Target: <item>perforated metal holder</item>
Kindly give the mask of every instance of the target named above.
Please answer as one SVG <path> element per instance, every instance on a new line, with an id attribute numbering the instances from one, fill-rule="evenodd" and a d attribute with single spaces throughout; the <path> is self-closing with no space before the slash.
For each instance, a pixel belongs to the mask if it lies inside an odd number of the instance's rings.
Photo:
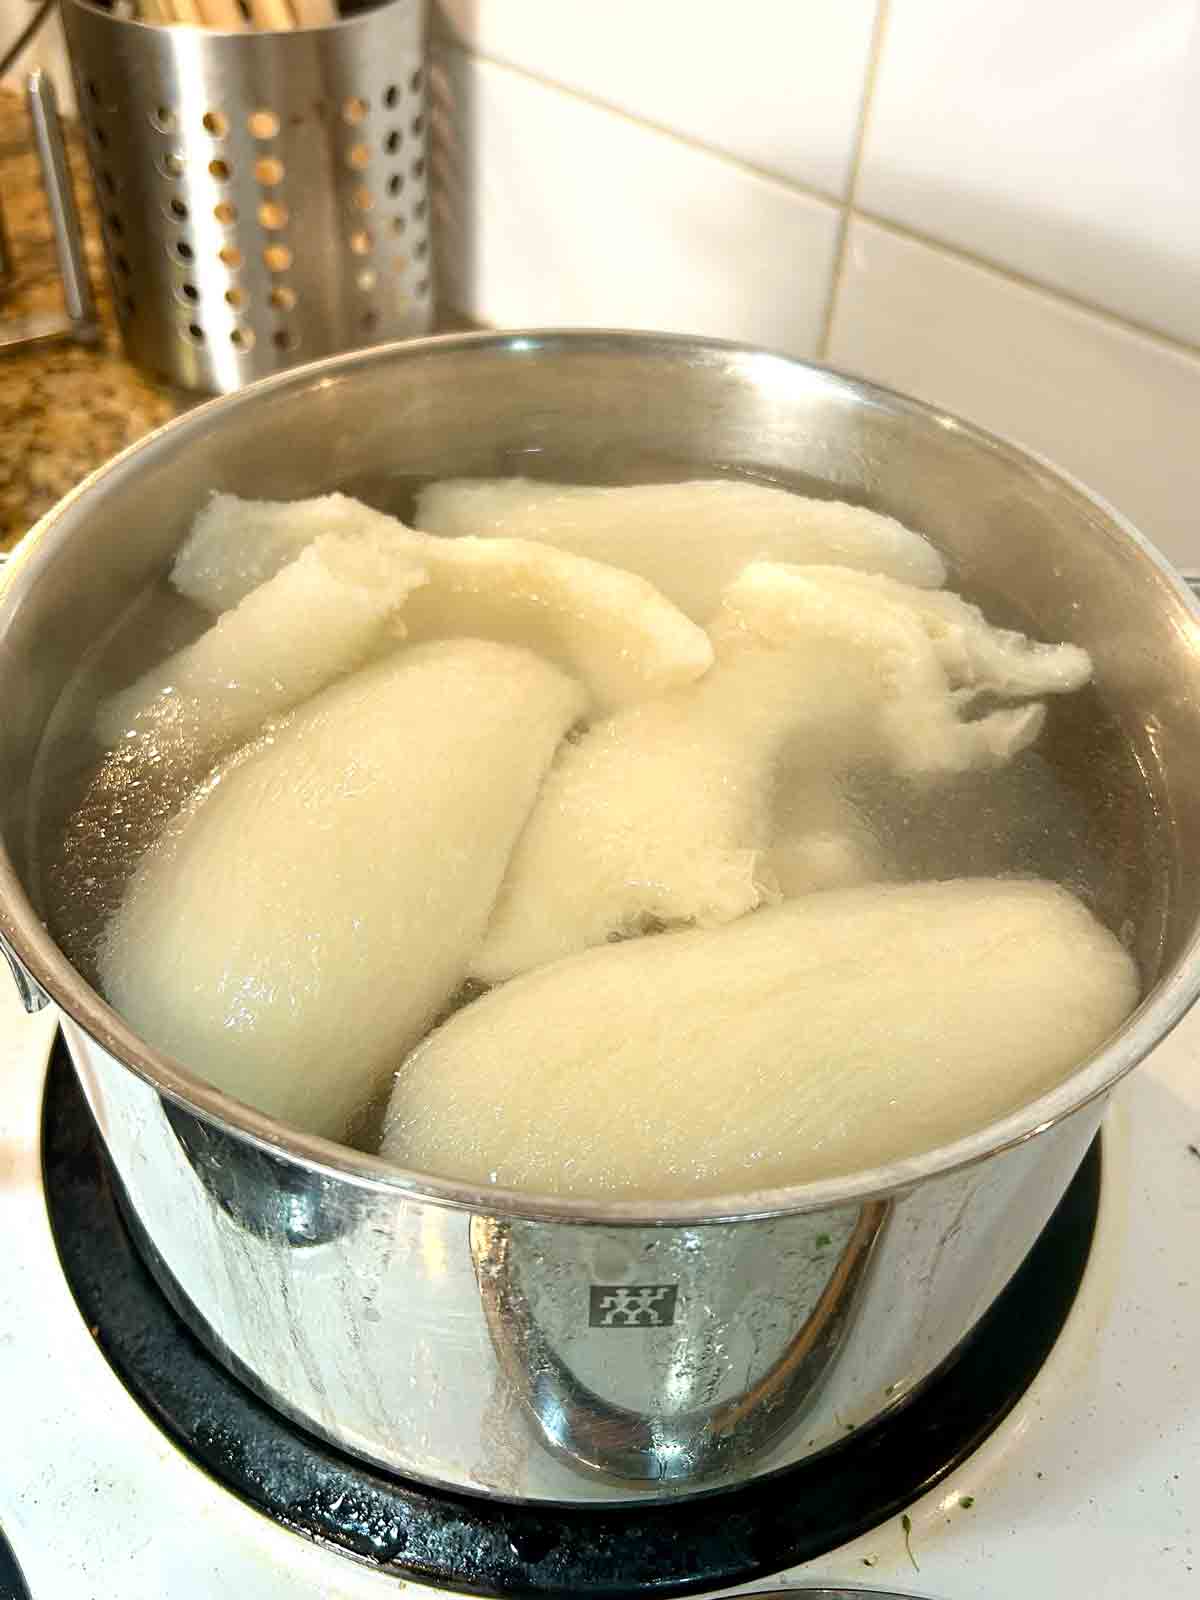
<path id="1" fill-rule="evenodd" d="M 433 309 L 427 189 L 424 7 L 420 0 L 396 0 L 329 26 L 283 32 L 230 33 L 125 21 L 82 0 L 63 0 L 63 15 L 103 224 L 106 252 L 127 353 L 136 364 L 183 388 L 222 393 L 306 359 L 430 331 Z"/>

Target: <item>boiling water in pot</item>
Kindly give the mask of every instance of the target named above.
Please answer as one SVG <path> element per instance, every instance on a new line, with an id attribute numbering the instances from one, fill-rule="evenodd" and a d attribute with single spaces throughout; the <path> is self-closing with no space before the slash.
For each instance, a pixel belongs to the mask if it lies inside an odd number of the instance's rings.
<path id="1" fill-rule="evenodd" d="M 1150 887 L 1160 882 L 1163 868 L 1151 855 L 1154 794 L 1138 754 L 1105 715 L 1100 696 L 1090 688 L 1049 704 L 1049 720 L 1035 746 L 998 770 L 930 781 L 850 779 L 846 791 L 866 823 L 892 878 L 904 880 L 1020 874 L 1052 880 L 1071 890 L 1133 951 L 1145 982 L 1154 977 L 1161 918 L 1142 916 L 1135 930 L 1127 908 L 1162 905 Z M 29 850 L 48 923 L 73 962 L 95 983 L 98 938 L 117 907 L 133 866 L 185 795 L 190 780 L 171 778 L 144 750 L 135 759 L 122 747 L 102 757 L 88 734 L 98 705 L 152 664 L 201 633 L 211 620 L 163 583 L 144 593 L 93 652 L 64 696 L 44 740 L 39 765 L 38 825 Z M 798 761 L 784 761 L 774 808 L 784 822 L 804 801 L 803 769 Z M 990 620 L 1021 625 L 988 597 L 966 596 L 983 602 Z M 360 1115 L 353 1123 L 363 1144 L 374 1144 L 373 1120 Z M 479 986 L 469 986 L 454 1003 L 475 998 Z"/>

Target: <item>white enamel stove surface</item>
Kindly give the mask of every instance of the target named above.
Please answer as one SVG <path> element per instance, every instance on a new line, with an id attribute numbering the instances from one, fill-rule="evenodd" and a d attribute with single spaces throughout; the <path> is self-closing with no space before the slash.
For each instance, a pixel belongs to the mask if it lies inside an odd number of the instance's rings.
<path id="1" fill-rule="evenodd" d="M 1062 1594 L 1190 1600 L 1200 1591 L 1200 1154 L 1200 1060 L 1200 1007 L 1122 1088 L 1106 1126 L 1103 1201 L 1097 1238 L 1081 1297 L 1050 1361 L 1004 1425 L 962 1469 L 911 1508 L 911 1558 L 899 1518 L 777 1582 L 800 1585 L 822 1581 L 890 1586 L 945 1600 L 1057 1600 Z M 0 975 L 0 1517 L 35 1600 L 300 1600 L 371 1600 L 420 1589 L 369 1570 L 279 1528 L 232 1497 L 175 1449 L 126 1393 L 87 1333 L 59 1269 L 43 1204 L 38 1141 L 41 1096 L 54 1016 L 23 1017 L 5 973 Z"/>

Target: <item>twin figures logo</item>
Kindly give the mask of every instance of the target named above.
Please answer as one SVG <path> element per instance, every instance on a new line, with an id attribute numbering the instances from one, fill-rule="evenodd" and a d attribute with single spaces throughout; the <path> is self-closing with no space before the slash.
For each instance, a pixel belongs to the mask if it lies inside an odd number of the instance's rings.
<path id="1" fill-rule="evenodd" d="M 676 1313 L 677 1285 L 671 1284 L 591 1285 L 589 1325 L 596 1328 L 659 1328 L 673 1325 Z"/>

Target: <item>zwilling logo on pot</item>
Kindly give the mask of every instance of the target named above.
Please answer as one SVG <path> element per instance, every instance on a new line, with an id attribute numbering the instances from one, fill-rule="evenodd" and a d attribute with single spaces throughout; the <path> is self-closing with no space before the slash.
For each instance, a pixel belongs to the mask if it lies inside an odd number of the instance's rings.
<path id="1" fill-rule="evenodd" d="M 590 1326 L 604 1328 L 649 1328 L 672 1326 L 675 1317 L 678 1285 L 591 1285 L 590 1290 Z"/>

